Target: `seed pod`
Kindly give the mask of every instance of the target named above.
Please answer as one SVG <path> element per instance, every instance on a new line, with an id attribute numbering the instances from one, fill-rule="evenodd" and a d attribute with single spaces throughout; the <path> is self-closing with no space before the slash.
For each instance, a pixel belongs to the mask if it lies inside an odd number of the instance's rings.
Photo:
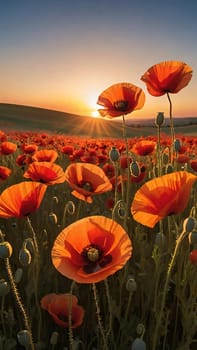
<path id="1" fill-rule="evenodd" d="M 0 279 L 0 296 L 4 296 L 8 294 L 10 290 L 10 288 L 8 282 L 4 279 Z"/>
<path id="2" fill-rule="evenodd" d="M 165 172 L 166 174 L 173 173 L 173 168 L 172 164 L 168 164 L 166 167 Z"/>
<path id="3" fill-rule="evenodd" d="M 164 121 L 164 112 L 158 112 L 157 116 L 156 117 L 155 123 L 157 127 L 161 127 L 163 125 Z"/>
<path id="4" fill-rule="evenodd" d="M 140 166 L 139 165 L 137 161 L 133 160 L 130 165 L 130 172 L 132 176 L 137 177 L 141 174 Z"/>
<path id="5" fill-rule="evenodd" d="M 12 254 L 12 248 L 11 244 L 7 241 L 2 241 L 4 242 L 0 242 L 0 258 L 4 259 L 9 258 L 10 258 L 10 257 Z"/>
<path id="6" fill-rule="evenodd" d="M 16 273 L 15 271 L 14 280 L 16 284 L 17 282 L 17 284 L 21 281 L 23 273 L 23 272 L 22 268 L 17 268 Z"/>
<path id="7" fill-rule="evenodd" d="M 169 161 L 170 156 L 169 155 L 169 149 L 167 148 L 165 148 L 162 154 L 162 160 L 163 164 L 167 165 Z"/>
<path id="8" fill-rule="evenodd" d="M 135 279 L 131 276 L 130 276 L 127 281 L 126 283 L 126 287 L 127 291 L 128 291 L 132 293 L 134 293 L 137 289 L 137 285 Z"/>
<path id="9" fill-rule="evenodd" d="M 56 225 L 58 220 L 57 221 L 57 217 L 55 213 L 51 212 L 50 214 L 49 212 L 49 220 L 52 224 Z"/>
<path id="10" fill-rule="evenodd" d="M 146 345 L 144 341 L 140 338 L 136 338 L 132 344 L 131 350 L 146 350 Z"/>
<path id="11" fill-rule="evenodd" d="M 189 243 L 192 245 L 196 245 L 197 243 L 197 230 L 193 230 L 193 231 L 189 233 L 188 240 L 189 238 Z"/>
<path id="12" fill-rule="evenodd" d="M 120 156 L 120 154 L 116 147 L 112 146 L 112 147 L 109 153 L 109 157 L 112 162 L 117 162 L 119 160 Z"/>
<path id="13" fill-rule="evenodd" d="M 57 345 L 59 336 L 59 333 L 55 331 L 51 334 L 50 340 L 50 344 L 53 345 Z"/>
<path id="14" fill-rule="evenodd" d="M 179 139 L 176 139 L 174 142 L 174 148 L 175 152 L 179 153 L 178 152 L 180 151 L 181 147 L 181 143 Z"/>
<path id="15" fill-rule="evenodd" d="M 196 220 L 195 218 L 190 216 L 191 217 L 186 218 L 183 223 L 183 230 L 184 232 L 189 233 L 195 228 Z"/>
<path id="16" fill-rule="evenodd" d="M 26 266 L 30 264 L 31 262 L 31 255 L 28 249 L 24 248 L 22 248 L 19 253 L 19 261 L 22 266 Z"/>
<path id="17" fill-rule="evenodd" d="M 29 331 L 26 330 L 22 330 L 17 333 L 17 337 L 19 344 L 25 347 L 26 348 L 28 348 L 29 344 L 30 346 L 31 341 L 31 337 Z"/>

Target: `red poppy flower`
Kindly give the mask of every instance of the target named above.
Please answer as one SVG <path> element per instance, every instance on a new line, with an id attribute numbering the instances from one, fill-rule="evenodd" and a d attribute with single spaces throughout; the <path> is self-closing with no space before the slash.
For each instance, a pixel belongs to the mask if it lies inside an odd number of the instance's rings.
<path id="1" fill-rule="evenodd" d="M 197 160 L 191 160 L 190 163 L 192 169 L 196 172 L 197 172 Z"/>
<path id="2" fill-rule="evenodd" d="M 147 140 L 142 140 L 137 142 L 136 142 L 132 148 L 132 150 L 131 151 L 141 156 L 144 156 L 152 154 L 154 151 L 156 146 L 156 142 L 155 141 Z"/>
<path id="3" fill-rule="evenodd" d="M 11 170 L 11 169 L 4 166 L 0 166 L 0 181 L 2 180 L 6 180 L 10 175 L 12 171 Z"/>
<path id="4" fill-rule="evenodd" d="M 63 154 L 72 155 L 74 151 L 74 147 L 69 145 L 65 146 L 64 145 L 61 149 L 61 151 Z"/>
<path id="5" fill-rule="evenodd" d="M 115 174 L 115 169 L 114 165 L 110 164 L 111 163 L 107 163 L 103 165 L 103 168 L 102 168 L 107 177 L 110 178 L 114 176 Z"/>
<path id="6" fill-rule="evenodd" d="M 7 140 L 7 136 L 1 129 L 0 131 L 0 141 L 2 142 Z"/>
<path id="7" fill-rule="evenodd" d="M 42 309 L 47 310 L 52 317 L 56 324 L 60 326 L 61 327 L 68 328 L 69 326 L 69 311 L 71 307 L 71 326 L 72 328 L 76 328 L 82 324 L 84 315 L 84 309 L 80 306 L 78 304 L 78 300 L 76 296 L 68 294 L 60 294 L 50 293 L 52 294 L 45 295 L 41 300 L 41 305 Z"/>
<path id="8" fill-rule="evenodd" d="M 192 68 L 185 63 L 177 61 L 165 61 L 154 65 L 147 70 L 141 78 L 141 79 L 146 85 L 149 93 L 154 96 L 161 96 L 167 93 L 177 93 L 182 89 L 187 86 L 192 77 Z"/>
<path id="9" fill-rule="evenodd" d="M 130 157 L 125 156 L 127 155 L 121 155 L 120 160 L 119 158 L 120 164 L 121 169 L 127 169 L 131 162 L 132 162 L 132 158 Z"/>
<path id="10" fill-rule="evenodd" d="M 29 178 L 35 181 L 47 184 L 47 185 L 51 185 L 65 182 L 65 174 L 62 168 L 58 165 L 54 163 L 46 162 L 35 162 L 31 163 L 26 171 L 23 176 L 26 178 Z"/>
<path id="11" fill-rule="evenodd" d="M 15 217 L 24 217 L 35 211 L 39 208 L 47 187 L 46 185 L 36 182 L 21 182 L 21 183 L 13 185 L 9 187 L 2 192 L 0 196 L 0 217 L 4 218 Z"/>
<path id="12" fill-rule="evenodd" d="M 105 279 L 123 267 L 131 256 L 132 250 L 132 245 L 128 235 L 120 225 L 111 219 L 101 216 L 90 216 L 77 221 L 68 226 L 59 234 L 54 243 L 52 250 L 52 261 L 56 269 L 63 275 L 80 283 L 95 283 Z"/>
<path id="13" fill-rule="evenodd" d="M 28 156 L 24 154 L 20 155 L 16 158 L 16 163 L 20 166 L 24 166 L 31 163 L 32 161 L 32 157 L 30 156 Z"/>
<path id="14" fill-rule="evenodd" d="M 5 141 L 1 143 L 0 149 L 0 153 L 4 155 L 8 155 L 14 153 L 16 151 L 17 147 L 18 146 L 14 143 L 7 141 Z"/>
<path id="15" fill-rule="evenodd" d="M 108 116 L 112 118 L 117 117 L 128 114 L 135 110 L 140 109 L 144 106 L 145 100 L 145 95 L 142 89 L 132 84 L 123 82 L 123 83 L 114 84 L 102 92 L 100 96 L 98 97 L 97 104 L 103 106 L 105 109 L 99 109 L 99 112 L 103 117 Z"/>
<path id="16" fill-rule="evenodd" d="M 54 150 L 53 149 L 47 150 L 49 149 L 44 149 L 42 150 L 36 151 L 32 157 L 32 158 L 34 161 L 45 162 L 55 162 L 58 156 L 58 153 Z"/>
<path id="17" fill-rule="evenodd" d="M 77 198 L 85 201 L 92 204 L 92 196 L 97 194 L 101 194 L 105 192 L 110 191 L 112 188 L 111 182 L 109 180 L 102 169 L 96 165 L 87 163 L 75 163 L 69 165 L 66 170 L 65 173 L 66 180 L 69 184 L 72 189 L 73 189 L 72 194 Z"/>
<path id="18" fill-rule="evenodd" d="M 26 144 L 25 146 L 24 144 L 22 148 L 24 153 L 28 154 L 32 154 L 36 152 L 38 148 L 39 147 L 35 144 Z"/>
<path id="19" fill-rule="evenodd" d="M 177 159 L 176 159 L 178 163 L 182 164 L 189 163 L 190 159 L 189 156 L 183 154 L 179 154 L 181 155 L 178 155 Z"/>
<path id="20" fill-rule="evenodd" d="M 185 209 L 188 203 L 191 189 L 197 178 L 194 174 L 184 171 L 179 171 L 173 173 L 167 174 L 149 181 L 144 184 L 136 193 L 133 200 L 131 207 L 131 212 L 135 220 L 146 226 L 153 228 L 159 221 L 167 216 L 175 214 L 180 213 Z"/>

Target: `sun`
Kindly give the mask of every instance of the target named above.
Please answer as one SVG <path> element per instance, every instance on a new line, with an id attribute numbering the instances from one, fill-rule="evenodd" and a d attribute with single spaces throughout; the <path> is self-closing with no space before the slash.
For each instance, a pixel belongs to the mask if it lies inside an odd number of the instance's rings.
<path id="1" fill-rule="evenodd" d="M 95 110 L 96 111 L 92 111 L 91 114 L 91 116 L 94 118 L 98 118 L 100 116 L 99 112 Z"/>

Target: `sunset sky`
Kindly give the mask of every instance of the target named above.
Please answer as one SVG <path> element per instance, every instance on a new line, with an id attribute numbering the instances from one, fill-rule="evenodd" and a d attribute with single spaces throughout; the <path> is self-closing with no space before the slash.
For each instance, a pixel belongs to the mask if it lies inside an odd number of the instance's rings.
<path id="1" fill-rule="evenodd" d="M 185 62 L 193 68 L 193 76 L 188 86 L 176 94 L 172 95 L 173 111 L 173 116 L 197 116 L 197 47 L 196 43 L 197 23 L 197 2 L 192 0 L 167 0 L 163 1 L 155 0 L 98 0 L 1 0 L 0 5 L 0 103 L 13 103 L 52 109 L 84 115 L 91 115 L 98 107 L 96 103 L 99 94 L 111 85 L 120 82 L 130 82 L 142 88 L 146 95 L 146 103 L 142 110 L 133 112 L 129 117 L 154 117 L 158 111 L 164 111 L 167 117 L 169 110 L 167 96 L 153 97 L 148 94 L 145 84 L 140 80 L 141 75 L 152 65 L 166 60 L 176 60 Z"/>

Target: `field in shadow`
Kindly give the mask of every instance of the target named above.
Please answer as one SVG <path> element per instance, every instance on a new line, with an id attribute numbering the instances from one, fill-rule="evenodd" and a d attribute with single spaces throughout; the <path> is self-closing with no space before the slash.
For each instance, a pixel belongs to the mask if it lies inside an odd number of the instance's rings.
<path id="1" fill-rule="evenodd" d="M 98 138 L 104 138 L 108 137 L 113 138 L 122 138 L 122 123 L 118 121 L 102 119 L 100 118 L 94 118 L 67 113 L 46 109 L 20 105 L 0 103 L 0 129 L 5 131 L 9 130 L 30 131 L 36 131 L 40 132 L 44 131 L 59 134 L 82 136 Z M 128 137 L 155 135 L 157 131 L 153 120 L 146 125 L 144 119 L 141 124 L 138 122 L 126 127 L 126 133 Z M 192 124 L 184 125 L 179 124 L 176 128 L 176 133 L 197 136 L 197 118 L 193 118 Z M 168 126 L 166 126 L 161 130 L 169 135 L 170 131 Z"/>

